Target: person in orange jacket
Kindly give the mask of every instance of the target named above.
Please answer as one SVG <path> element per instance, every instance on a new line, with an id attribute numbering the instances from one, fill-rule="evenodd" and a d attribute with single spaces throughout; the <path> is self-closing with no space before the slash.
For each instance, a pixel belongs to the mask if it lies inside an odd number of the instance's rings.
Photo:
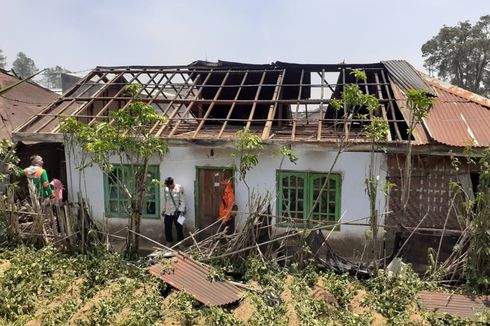
<path id="1" fill-rule="evenodd" d="M 235 204 L 235 194 L 234 194 L 232 181 L 230 179 L 226 179 L 220 182 L 224 186 L 224 190 L 221 203 L 219 207 L 219 217 L 222 221 L 226 223 L 231 221 L 233 216 L 232 215 L 233 208 Z"/>

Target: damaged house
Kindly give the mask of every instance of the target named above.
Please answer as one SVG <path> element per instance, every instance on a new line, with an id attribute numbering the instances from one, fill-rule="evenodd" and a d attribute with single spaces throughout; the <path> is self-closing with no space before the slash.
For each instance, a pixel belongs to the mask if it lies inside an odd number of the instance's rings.
<path id="1" fill-rule="evenodd" d="M 34 116 L 39 113 L 51 103 L 59 98 L 59 95 L 33 82 L 26 81 L 19 84 L 0 96 L 0 139 L 12 139 L 12 135 L 13 131 Z M 39 154 L 47 158 L 49 163 L 46 167 L 49 176 L 53 178 L 62 179 L 66 179 L 66 170 L 63 146 L 61 143 L 55 144 L 41 140 L 35 141 L 22 141 L 17 143 L 16 152 L 20 159 L 19 166 L 27 166 L 31 163 L 29 157 L 34 154 Z M 21 81 L 17 76 L 3 69 L 0 69 L 0 89 L 4 89 Z M 20 183 L 24 184 L 25 179 L 22 179 Z M 26 183 L 24 189 L 27 190 Z"/>
<path id="2" fill-rule="evenodd" d="M 365 189 L 365 180 L 372 161 L 379 180 L 399 183 L 400 167 L 408 138 L 407 130 L 410 113 L 406 106 L 406 92 L 410 89 L 423 89 L 436 99 L 432 111 L 412 135 L 414 165 L 408 214 L 402 212 L 398 187 L 394 188 L 387 199 L 379 188 L 376 200 L 380 224 L 402 229 L 415 226 L 425 214 L 429 214 L 422 226 L 428 232 L 442 227 L 449 215 L 448 228 L 458 229 L 457 220 L 448 204 L 453 195 L 448 183 L 455 180 L 474 188 L 477 177 L 471 172 L 456 172 L 450 165 L 450 152 L 460 156 L 468 144 L 479 149 L 490 146 L 490 101 L 455 87 L 450 87 L 421 74 L 405 61 L 387 61 L 369 64 L 294 64 L 279 62 L 261 65 L 224 62 L 212 63 L 198 61 L 186 66 L 145 66 L 97 67 L 81 80 L 70 90 L 16 130 L 16 140 L 49 142 L 65 146 L 67 192 L 70 199 L 76 201 L 78 192 L 82 193 L 90 205 L 93 217 L 113 233 L 127 226 L 126 200 L 115 184 L 97 167 L 89 167 L 80 172 L 77 167 L 81 153 L 75 148 L 68 148 L 59 125 L 61 116 L 72 116 L 91 125 L 106 120 L 109 112 L 126 106 L 133 100 L 123 92 L 127 84 L 141 84 L 140 97 L 169 120 L 148 127 L 148 132 L 168 140 L 170 151 L 162 160 L 154 157 L 150 169 L 153 178 L 162 180 L 169 175 L 185 188 L 187 207 L 185 226 L 188 230 L 202 229 L 216 221 L 222 193 L 219 182 L 233 177 L 238 210 L 234 225 L 239 229 L 246 219 L 247 189 L 243 183 L 236 180 L 235 159 L 232 154 L 238 131 L 246 129 L 261 137 L 266 147 L 259 155 L 259 164 L 247 174 L 247 184 L 253 189 L 274 194 L 270 209 L 272 221 L 280 230 L 287 216 L 301 225 L 309 218 L 326 223 L 343 222 L 330 234 L 333 241 L 348 244 L 349 250 L 365 240 L 365 232 L 369 225 L 370 205 Z M 362 132 L 372 117 L 361 119 L 349 116 L 347 129 L 344 117 L 330 104 L 330 100 L 339 98 L 346 86 L 355 82 L 363 93 L 375 96 L 382 103 L 377 117 L 388 122 L 389 130 L 386 144 L 376 152 L 371 162 L 371 141 Z M 141 233 L 158 241 L 163 241 L 163 223 L 160 216 L 162 192 L 157 185 L 148 194 L 141 226 Z M 284 145 L 294 151 L 299 159 L 294 163 L 282 159 L 278 149 Z M 358 82 L 352 74 L 353 69 L 364 71 L 368 80 Z M 347 140 L 347 145 L 334 163 L 341 137 Z M 333 164 L 328 188 L 321 190 Z M 125 171 L 114 171 L 124 176 Z"/>

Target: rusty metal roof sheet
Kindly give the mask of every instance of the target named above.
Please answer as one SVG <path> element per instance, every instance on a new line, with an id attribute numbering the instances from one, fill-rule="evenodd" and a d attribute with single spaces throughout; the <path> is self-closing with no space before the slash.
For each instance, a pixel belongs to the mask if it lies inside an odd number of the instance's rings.
<path id="1" fill-rule="evenodd" d="M 241 299 L 240 295 L 241 289 L 234 285 L 226 281 L 218 281 L 212 282 L 208 279 L 209 269 L 189 257 L 180 255 L 172 258 L 171 264 L 165 266 L 159 263 L 149 268 L 150 273 L 176 288 L 183 291 L 202 303 L 206 305 L 223 305 L 235 302 Z"/>
<path id="2" fill-rule="evenodd" d="M 33 116 L 39 113 L 46 106 L 59 97 L 57 94 L 34 83 L 26 82 L 17 86 L 6 93 L 0 96 L 0 139 L 10 138 L 14 130 Z M 19 79 L 0 68 L 0 89 L 16 83 Z"/>
<path id="3" fill-rule="evenodd" d="M 431 94 L 434 94 L 434 90 L 423 80 L 415 68 L 406 61 L 404 60 L 391 60 L 387 61 L 380 61 L 386 68 L 392 80 L 405 92 L 410 89 L 414 89 L 425 90 Z"/>
<path id="4" fill-rule="evenodd" d="M 490 298 L 487 296 L 473 296 L 461 295 L 438 292 L 421 291 L 417 293 L 418 300 L 421 307 L 429 311 L 434 311 L 437 313 L 442 314 L 446 313 L 464 319 L 474 319 L 476 313 L 485 311 L 490 309 Z"/>
<path id="5" fill-rule="evenodd" d="M 480 97 L 475 94 L 461 89 L 455 86 L 451 86 L 451 88 L 443 87 L 441 83 L 430 79 L 429 82 L 436 91 L 437 98 L 434 103 L 433 107 L 428 116 L 424 121 L 424 125 L 430 137 L 437 142 L 452 146 L 458 146 L 463 147 L 471 145 L 478 147 L 485 147 L 490 146 L 490 100 Z"/>

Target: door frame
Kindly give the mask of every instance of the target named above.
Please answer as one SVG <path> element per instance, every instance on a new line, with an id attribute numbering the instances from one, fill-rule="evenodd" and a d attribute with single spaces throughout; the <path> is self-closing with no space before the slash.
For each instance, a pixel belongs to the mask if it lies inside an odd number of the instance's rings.
<path id="1" fill-rule="evenodd" d="M 231 170 L 232 176 L 233 181 L 235 180 L 235 168 L 232 166 L 195 166 L 196 175 L 195 179 L 194 190 L 194 208 L 195 214 L 194 225 L 197 230 L 199 227 L 199 221 L 198 223 L 199 218 L 198 214 L 199 214 L 199 204 L 200 191 L 199 172 L 202 170 Z M 233 182 L 233 189 L 234 190 L 236 196 L 235 187 L 235 182 Z"/>

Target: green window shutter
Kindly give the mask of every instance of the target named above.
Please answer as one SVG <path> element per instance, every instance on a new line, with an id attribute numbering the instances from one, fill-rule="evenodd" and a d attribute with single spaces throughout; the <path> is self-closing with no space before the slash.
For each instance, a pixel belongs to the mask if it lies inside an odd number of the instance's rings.
<path id="1" fill-rule="evenodd" d="M 306 173 L 302 172 L 292 172 L 278 171 L 278 208 L 279 216 L 284 217 L 283 221 L 288 221 L 291 217 L 294 221 L 303 220 L 306 216 L 307 211 L 306 194 Z"/>
<path id="2" fill-rule="evenodd" d="M 104 174 L 104 197 L 106 216 L 109 217 L 127 217 L 128 215 L 129 200 L 124 192 L 122 186 L 115 180 L 120 180 L 131 192 L 134 187 L 134 180 L 132 177 L 134 174 L 134 166 L 130 165 L 115 165 L 111 173 L 107 174 Z M 143 218 L 159 218 L 160 208 L 160 190 L 158 184 L 150 184 L 145 199 L 142 215 Z M 148 175 L 149 181 L 152 179 L 159 179 L 159 167 L 156 165 L 151 165 L 148 169 Z"/>
<path id="3" fill-rule="evenodd" d="M 277 212 L 280 217 L 278 223 L 287 222 L 291 217 L 298 225 L 309 221 L 305 220 L 310 216 L 310 220 L 321 221 L 329 221 L 334 222 L 339 220 L 340 216 L 341 180 L 341 176 L 337 174 L 330 174 L 328 185 L 322 190 L 323 185 L 327 179 L 327 173 L 322 173 L 294 171 L 277 171 L 276 181 L 277 197 Z M 314 204 L 318 197 L 318 203 Z"/>
<path id="4" fill-rule="evenodd" d="M 324 188 L 323 187 L 327 179 L 327 173 L 309 173 L 308 183 L 309 203 L 309 211 L 313 211 L 311 215 L 311 220 L 324 221 L 336 221 L 339 219 L 340 207 L 340 175 L 336 174 L 331 174 L 329 180 Z"/>

